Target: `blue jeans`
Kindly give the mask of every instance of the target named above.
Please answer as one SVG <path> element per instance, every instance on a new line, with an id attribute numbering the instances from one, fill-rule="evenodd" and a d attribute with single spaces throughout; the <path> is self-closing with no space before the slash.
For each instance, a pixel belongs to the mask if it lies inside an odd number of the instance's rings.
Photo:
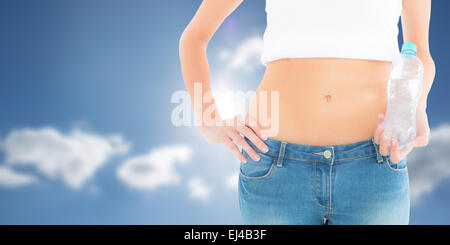
<path id="1" fill-rule="evenodd" d="M 379 152 L 379 145 L 375 144 L 373 138 L 349 144 L 327 145 L 315 145 L 297 144 L 271 139 L 265 141 L 269 148 L 267 153 L 260 152 L 255 145 L 246 138 L 247 142 L 257 151 L 260 157 L 260 162 L 253 161 L 246 152 L 242 151 L 248 163 L 240 163 L 238 189 L 239 205 L 244 224 L 303 224 L 307 225 L 320 224 L 353 224 L 357 225 L 372 224 L 408 224 L 410 211 L 409 182 L 408 172 L 406 164 L 406 157 L 396 164 L 390 161 L 390 155 L 382 156 Z"/>

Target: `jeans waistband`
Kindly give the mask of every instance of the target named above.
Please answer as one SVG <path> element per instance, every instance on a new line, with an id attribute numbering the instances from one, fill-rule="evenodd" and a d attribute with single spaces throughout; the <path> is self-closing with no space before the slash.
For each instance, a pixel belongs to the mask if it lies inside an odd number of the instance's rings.
<path id="1" fill-rule="evenodd" d="M 261 154 L 266 154 L 277 158 L 277 165 L 281 166 L 284 159 L 288 159 L 300 161 L 312 161 L 323 162 L 333 164 L 340 164 L 347 160 L 375 155 L 379 163 L 383 162 L 383 157 L 379 152 L 379 145 L 375 144 L 373 136 L 372 138 L 356 142 L 346 144 L 324 145 L 318 145 L 300 144 L 277 140 L 270 138 L 264 141 L 270 151 Z M 259 152 L 260 152 L 247 138 L 245 139 Z"/>

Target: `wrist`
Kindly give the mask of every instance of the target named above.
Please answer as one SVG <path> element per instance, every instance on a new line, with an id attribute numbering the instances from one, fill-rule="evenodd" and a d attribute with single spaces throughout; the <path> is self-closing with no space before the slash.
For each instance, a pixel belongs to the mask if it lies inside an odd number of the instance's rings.
<path id="1" fill-rule="evenodd" d="M 209 127 L 217 126 L 221 125 L 222 118 L 220 116 L 215 106 L 214 105 L 214 109 L 206 110 L 201 112 L 195 113 L 196 119 L 196 124 L 201 130 L 211 128 Z"/>

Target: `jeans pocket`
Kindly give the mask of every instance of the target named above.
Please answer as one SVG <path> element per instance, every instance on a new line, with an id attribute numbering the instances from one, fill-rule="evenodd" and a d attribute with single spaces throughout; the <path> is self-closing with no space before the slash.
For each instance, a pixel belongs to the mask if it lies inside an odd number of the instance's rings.
<path id="1" fill-rule="evenodd" d="M 255 181 L 267 179 L 272 173 L 274 171 L 275 163 L 275 157 L 259 152 L 260 160 L 255 162 L 245 151 L 242 151 L 243 155 L 247 158 L 247 163 L 240 163 L 239 174 L 242 179 Z"/>
<path id="2" fill-rule="evenodd" d="M 389 154 L 385 157 L 384 163 L 387 169 L 393 172 L 405 172 L 409 169 L 407 169 L 407 165 L 406 156 L 400 161 L 397 163 L 395 163 L 391 162 L 390 158 L 390 154 Z"/>

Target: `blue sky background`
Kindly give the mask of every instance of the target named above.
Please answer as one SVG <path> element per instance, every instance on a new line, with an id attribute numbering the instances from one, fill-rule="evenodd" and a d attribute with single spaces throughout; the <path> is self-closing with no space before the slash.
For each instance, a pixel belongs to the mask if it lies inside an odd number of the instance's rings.
<path id="1" fill-rule="evenodd" d="M 38 182 L 14 186 L 0 185 L 0 224 L 241 224 L 236 190 L 226 186 L 226 175 L 233 174 L 239 166 L 238 161 L 223 145 L 208 145 L 195 127 L 174 127 L 170 120 L 171 111 L 176 106 L 169 101 L 173 92 L 184 88 L 178 56 L 178 40 L 183 30 L 193 16 L 201 1 L 185 0 L 168 1 L 160 0 L 80 0 L 76 1 L 58 0 L 24 1 L 20 0 L 1 0 L 0 5 L 0 142 L 6 142 L 13 130 L 52 128 L 66 136 L 75 129 L 100 137 L 112 134 L 120 135 L 130 146 L 128 152 L 110 158 L 78 189 L 65 184 L 61 176 L 51 177 L 33 166 L 12 165 L 7 162 L 8 150 L 0 151 L 0 166 L 8 166 L 18 173 L 34 176 Z M 221 83 L 215 83 L 214 78 L 222 73 L 227 61 L 221 55 L 226 50 L 236 50 L 242 42 L 252 37 L 262 37 L 265 27 L 264 1 L 246 1 L 229 17 L 210 42 L 208 51 L 213 87 L 224 86 L 231 89 L 255 90 L 265 69 L 254 57 L 252 70 L 233 70 L 224 76 Z M 430 31 L 430 50 L 436 64 L 436 76 L 428 102 L 429 123 L 432 130 L 450 122 L 449 97 L 450 58 L 448 25 L 449 1 L 433 1 Z M 186 163 L 173 165 L 180 178 L 179 184 L 162 185 L 152 189 L 136 189 L 117 178 L 117 171 L 128 159 L 146 154 L 155 149 L 180 144 L 187 146 L 193 151 Z M 450 174 L 441 177 L 428 192 L 420 196 L 420 202 L 414 203 L 411 210 L 411 224 L 450 224 Z M 198 175 L 211 190 L 206 201 L 189 196 L 188 179 Z M 444 168 L 448 158 L 444 158 L 439 166 Z M 426 182 L 433 178 L 429 177 L 417 177 Z M 403 41 L 399 34 L 399 45 Z M 443 149 L 449 149 L 445 143 Z"/>

